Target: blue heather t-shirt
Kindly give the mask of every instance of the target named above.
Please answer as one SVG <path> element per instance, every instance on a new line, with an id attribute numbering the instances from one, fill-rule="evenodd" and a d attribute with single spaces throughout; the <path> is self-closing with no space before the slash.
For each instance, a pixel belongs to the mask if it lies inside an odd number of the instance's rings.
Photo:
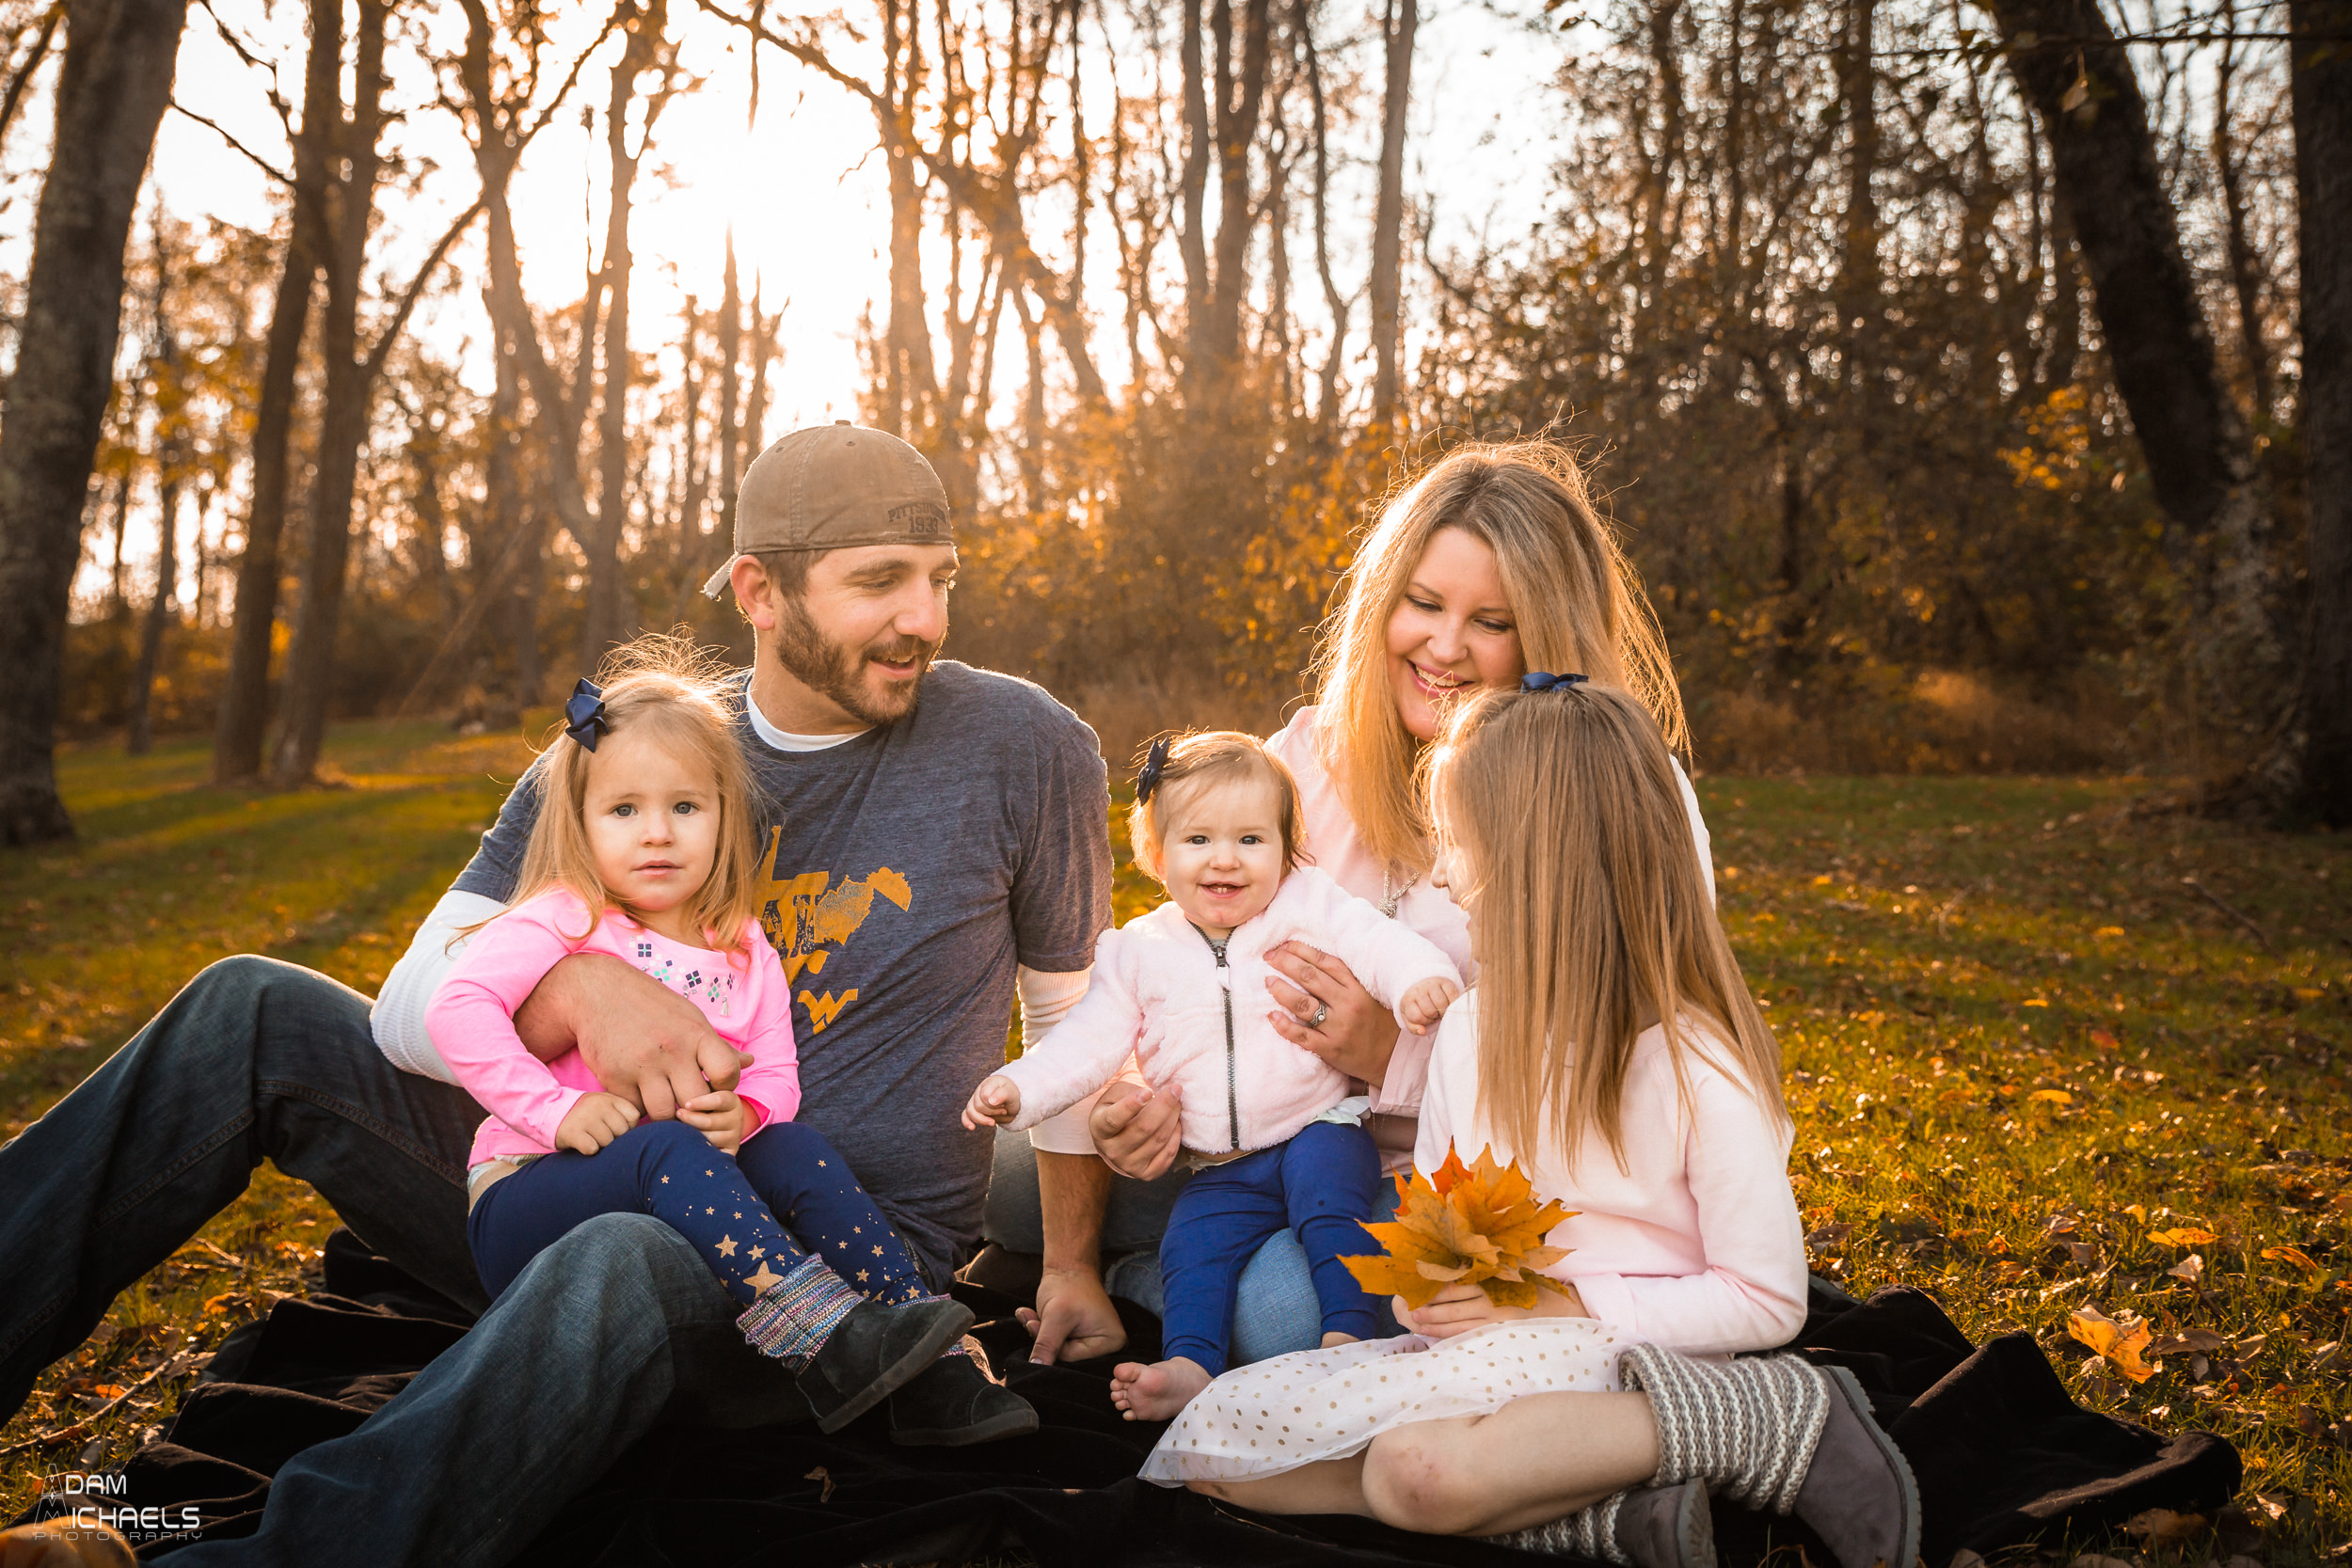
<path id="1" fill-rule="evenodd" d="M 925 675 L 912 714 L 820 752 L 781 752 L 765 744 L 740 713 L 737 733 L 763 793 L 762 920 L 791 980 L 803 1100 L 797 1117 L 833 1141 L 938 1284 L 977 1246 L 993 1148 L 992 1132 L 965 1131 L 959 1117 L 972 1088 L 1002 1062 L 1018 966 L 1057 974 L 1085 969 L 1111 912 L 1105 768 L 1092 730 L 1038 686 L 1009 676 L 940 660 Z M 539 801 L 536 766 L 517 784 L 454 888 L 503 901 L 511 895 Z"/>

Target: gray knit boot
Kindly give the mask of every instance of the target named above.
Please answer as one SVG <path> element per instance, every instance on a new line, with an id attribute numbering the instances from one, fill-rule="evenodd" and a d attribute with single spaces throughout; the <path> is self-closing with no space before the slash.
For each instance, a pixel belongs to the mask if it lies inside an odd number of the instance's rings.
<path id="1" fill-rule="evenodd" d="M 1795 1513 L 1817 1532 L 1845 1568 L 1911 1568 L 1918 1553 L 1919 1512 L 1915 1481 L 1904 1457 L 1875 1421 L 1859 1385 L 1845 1369 L 1822 1369 L 1793 1354 L 1738 1359 L 1724 1366 L 1703 1362 L 1645 1343 L 1627 1352 L 1619 1367 L 1624 1385 L 1649 1396 L 1658 1433 L 1661 1486 L 1696 1478 L 1714 1495 L 1779 1514 Z"/>
<path id="2" fill-rule="evenodd" d="M 1608 1562 L 1625 1568 L 1717 1568 L 1707 1487 L 1693 1480 L 1673 1485 L 1643 1487 L 1619 1493 L 1565 1518 L 1539 1527 L 1490 1539 L 1523 1551 Z"/>

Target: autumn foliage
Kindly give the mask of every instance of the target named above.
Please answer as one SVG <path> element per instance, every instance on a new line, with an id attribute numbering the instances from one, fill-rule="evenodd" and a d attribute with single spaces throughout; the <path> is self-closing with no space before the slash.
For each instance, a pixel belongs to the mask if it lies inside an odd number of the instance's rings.
<path id="1" fill-rule="evenodd" d="M 1540 1271 L 1565 1256 L 1570 1249 L 1546 1244 L 1543 1239 L 1573 1213 L 1558 1203 L 1539 1198 L 1516 1161 L 1498 1167 L 1487 1146 L 1472 1165 L 1465 1166 L 1452 1146 L 1435 1176 L 1396 1176 L 1401 1199 L 1395 1221 L 1364 1226 L 1386 1249 L 1382 1254 L 1341 1259 L 1367 1292 L 1402 1297 L 1409 1308 L 1420 1308 L 1447 1285 L 1461 1282 L 1478 1285 L 1497 1306 L 1533 1308 L 1540 1287 L 1565 1296 L 1565 1287 Z"/>

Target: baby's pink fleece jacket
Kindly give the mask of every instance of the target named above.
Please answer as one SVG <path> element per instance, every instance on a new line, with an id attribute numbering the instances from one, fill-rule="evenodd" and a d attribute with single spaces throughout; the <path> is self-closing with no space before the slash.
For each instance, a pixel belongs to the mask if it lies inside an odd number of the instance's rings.
<path id="1" fill-rule="evenodd" d="M 425 1013 L 432 1043 L 462 1085 L 492 1115 L 477 1132 L 468 1165 L 501 1156 L 552 1153 L 557 1127 L 583 1094 L 603 1088 L 576 1049 L 546 1064 L 533 1057 L 516 1033 L 512 1015 L 557 961 L 577 952 L 616 957 L 694 1003 L 723 1039 L 755 1058 L 741 1073 L 736 1090 L 751 1109 L 751 1130 L 796 1116 L 801 1097 L 790 1016 L 791 992 L 780 960 L 756 922 L 747 922 L 744 936 L 749 954 L 720 952 L 677 942 L 612 911 L 597 920 L 569 890 L 551 890 L 501 914 L 473 935 Z"/>
<path id="2" fill-rule="evenodd" d="M 1021 1088 L 1022 1107 L 1011 1126 L 1024 1129 L 1060 1112 L 1113 1079 L 1133 1051 L 1145 1080 L 1155 1088 L 1181 1085 L 1184 1146 L 1209 1154 L 1255 1149 L 1281 1143 L 1348 1095 L 1347 1078 L 1279 1035 L 1267 1018 L 1275 1004 L 1265 953 L 1294 938 L 1341 958 L 1377 1000 L 1393 1010 L 1404 992 L 1425 979 L 1461 979 L 1455 965 L 1434 944 L 1345 892 L 1320 871 L 1307 866 L 1289 873 L 1265 910 L 1232 931 L 1222 974 L 1209 942 L 1172 901 L 1099 938 L 1088 991 L 1041 1043 L 1002 1069 Z M 1224 982 L 1231 984 L 1232 1049 L 1227 1047 Z"/>

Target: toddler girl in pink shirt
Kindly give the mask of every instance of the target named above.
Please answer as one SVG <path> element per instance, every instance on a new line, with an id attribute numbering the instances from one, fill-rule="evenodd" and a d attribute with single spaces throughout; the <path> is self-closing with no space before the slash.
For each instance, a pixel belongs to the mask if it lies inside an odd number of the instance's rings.
<path id="1" fill-rule="evenodd" d="M 1035 1412 L 958 1353 L 972 1313 L 930 1291 L 904 1243 L 823 1135 L 793 1120 L 801 1100 L 787 974 L 755 917 L 753 786 L 736 731 L 742 697 L 663 639 L 648 639 L 624 651 L 607 689 L 583 680 L 566 709 L 567 730 L 532 771 L 537 813 L 511 907 L 478 928 L 426 1013 L 433 1042 L 466 1088 L 489 1110 L 470 1154 L 469 1238 L 486 1289 L 500 1294 L 542 1250 L 582 1221 L 606 1212 L 644 1212 L 662 1219 L 692 1244 L 743 1310 L 738 1323 L 753 1347 L 791 1366 L 822 1430 L 830 1433 L 887 1398 L 896 1441 L 960 1445 L 1035 1430 Z M 736 1080 L 680 1104 L 675 1120 L 645 1121 L 632 1101 L 603 1088 L 577 1049 L 541 1062 L 517 1036 L 513 1015 L 554 965 L 576 953 L 617 958 L 689 999 L 720 1037 L 750 1058 Z"/>

